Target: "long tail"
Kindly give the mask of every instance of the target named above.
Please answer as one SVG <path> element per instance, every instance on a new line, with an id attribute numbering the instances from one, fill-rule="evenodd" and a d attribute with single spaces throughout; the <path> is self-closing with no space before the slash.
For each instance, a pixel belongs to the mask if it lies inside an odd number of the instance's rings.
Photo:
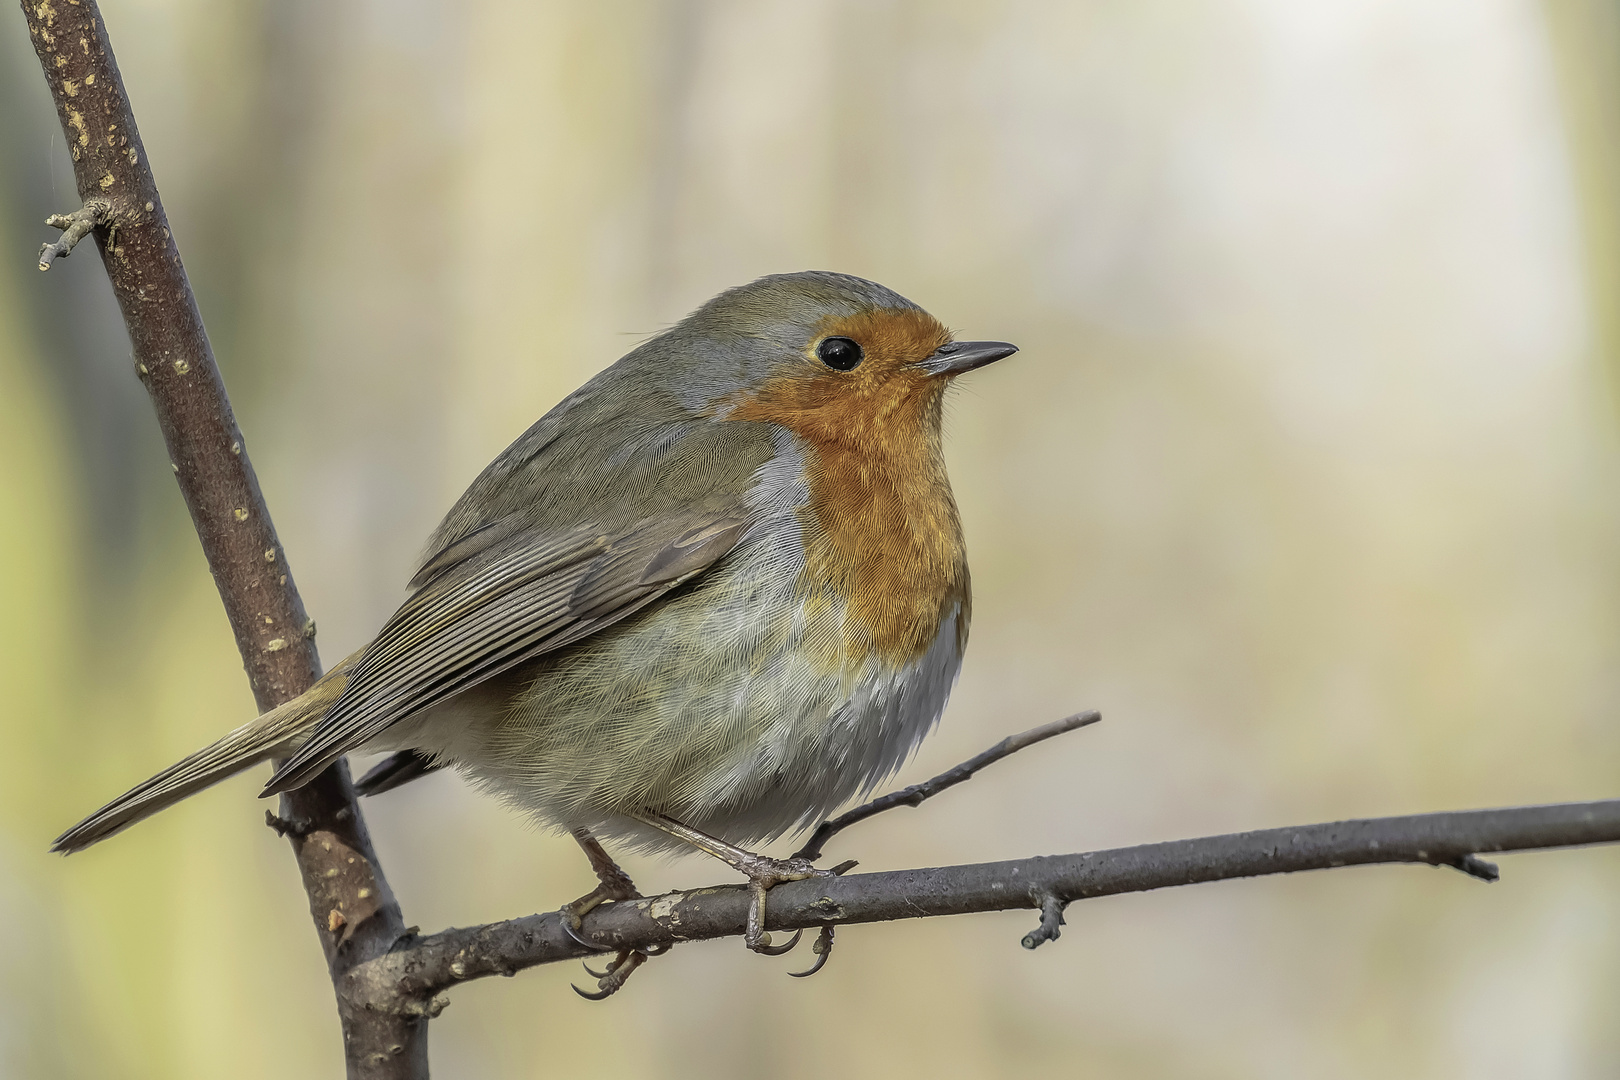
<path id="1" fill-rule="evenodd" d="M 303 740 L 341 693 L 347 681 L 349 670 L 358 657 L 358 652 L 335 667 L 302 696 L 252 720 L 124 793 L 58 837 L 50 850 L 65 853 L 77 852 L 222 780 L 271 757 L 281 755 Z"/>

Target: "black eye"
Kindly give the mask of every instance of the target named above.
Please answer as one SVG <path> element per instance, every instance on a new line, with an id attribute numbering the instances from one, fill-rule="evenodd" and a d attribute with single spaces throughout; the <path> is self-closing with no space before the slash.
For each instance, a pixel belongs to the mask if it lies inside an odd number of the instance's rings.
<path id="1" fill-rule="evenodd" d="M 839 371 L 850 371 L 859 365 L 864 357 L 863 350 L 857 342 L 845 337 L 829 337 L 822 341 L 817 348 L 817 357 L 828 366 Z"/>

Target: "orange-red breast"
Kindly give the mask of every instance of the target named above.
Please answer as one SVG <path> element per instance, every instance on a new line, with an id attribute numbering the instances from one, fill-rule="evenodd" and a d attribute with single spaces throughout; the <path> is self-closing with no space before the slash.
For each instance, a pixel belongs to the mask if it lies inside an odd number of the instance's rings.
<path id="1" fill-rule="evenodd" d="M 953 377 L 1016 352 L 1005 342 L 957 342 L 933 316 L 883 286 L 848 275 L 808 272 L 767 277 L 724 293 L 597 375 L 517 439 L 472 484 L 435 531 L 405 602 L 371 643 L 346 659 L 301 698 L 256 719 L 113 801 L 56 840 L 56 850 L 76 851 L 250 764 L 286 754 L 264 794 L 295 788 L 351 750 L 398 750 L 361 787 L 378 791 L 445 764 L 546 824 L 644 849 L 695 844 L 718 855 L 813 824 L 892 773 L 939 718 L 961 663 L 970 617 L 969 577 L 959 518 L 941 455 L 942 398 Z M 738 866 L 766 885 L 809 870 L 769 860 L 776 874 Z"/>

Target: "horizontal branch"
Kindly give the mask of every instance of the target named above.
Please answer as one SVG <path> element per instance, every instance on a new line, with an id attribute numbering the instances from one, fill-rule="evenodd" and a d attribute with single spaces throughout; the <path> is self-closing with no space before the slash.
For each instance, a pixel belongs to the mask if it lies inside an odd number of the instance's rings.
<path id="1" fill-rule="evenodd" d="M 770 893 L 766 927 L 781 930 L 1013 909 L 1041 909 L 1042 927 L 1025 938 L 1030 946 L 1055 936 L 1063 905 L 1075 900 L 1220 880 L 1374 863 L 1410 863 L 1451 866 L 1485 880 L 1495 880 L 1495 868 L 1479 859 L 1478 853 L 1520 851 L 1620 842 L 1620 799 L 1595 802 L 1467 811 L 1357 820 L 1255 831 L 1092 852 L 988 863 L 819 878 L 776 886 Z M 392 952 L 349 970 L 347 991 L 373 1008 L 413 1015 L 434 1014 L 445 1004 L 440 992 L 464 981 L 593 954 L 565 932 L 556 912 L 413 938 Z M 734 884 L 600 906 L 584 920 L 583 936 L 607 949 L 642 949 L 743 934 L 748 908 L 747 888 Z"/>

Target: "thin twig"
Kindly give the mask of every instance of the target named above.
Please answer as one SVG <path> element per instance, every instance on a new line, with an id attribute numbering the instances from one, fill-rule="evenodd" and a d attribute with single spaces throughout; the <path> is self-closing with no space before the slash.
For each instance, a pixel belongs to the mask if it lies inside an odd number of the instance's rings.
<path id="1" fill-rule="evenodd" d="M 1088 711 L 1008 737 L 982 753 L 924 782 L 881 796 L 834 819 L 823 821 L 805 844 L 793 857 L 814 861 L 819 858 L 826 843 L 835 834 L 850 826 L 884 811 L 903 805 L 915 807 L 927 799 L 972 777 L 977 771 L 1016 752 L 1061 734 L 1099 722 L 1101 717 L 1098 711 Z"/>
<path id="2" fill-rule="evenodd" d="M 1064 913 L 1068 902 L 1051 892 L 1039 893 L 1039 906 L 1042 916 L 1039 926 L 1025 935 L 1020 941 L 1023 948 L 1032 950 L 1049 941 L 1057 940 L 1061 935 L 1061 928 L 1064 924 Z"/>
<path id="3" fill-rule="evenodd" d="M 1620 800 L 1467 811 L 1348 821 L 1215 836 L 1081 854 L 1037 857 L 1004 862 L 817 878 L 772 888 L 766 928 L 781 930 L 1013 909 L 1042 909 L 1044 927 L 1052 910 L 1077 900 L 1228 879 L 1377 863 L 1409 863 L 1459 867 L 1477 852 L 1519 851 L 1620 842 Z M 449 987 L 469 980 L 593 954 L 565 931 L 556 912 L 433 934 L 352 970 L 356 997 L 376 1007 L 419 1016 Z M 742 935 L 749 906 L 746 888 L 741 885 L 681 892 L 600 906 L 585 917 L 585 937 L 614 949 L 647 949 L 679 942 Z"/>
<path id="4" fill-rule="evenodd" d="M 1500 879 L 1500 871 L 1496 864 L 1480 858 L 1476 854 L 1469 853 L 1461 856 L 1449 864 L 1456 869 L 1489 884 Z"/>
<path id="5" fill-rule="evenodd" d="M 91 200 L 78 210 L 68 214 L 55 214 L 46 219 L 46 225 L 63 231 L 61 236 L 55 243 L 42 244 L 37 268 L 43 272 L 48 271 L 55 260 L 69 256 L 78 243 L 98 226 L 106 222 L 110 214 L 111 206 L 103 200 Z"/>

